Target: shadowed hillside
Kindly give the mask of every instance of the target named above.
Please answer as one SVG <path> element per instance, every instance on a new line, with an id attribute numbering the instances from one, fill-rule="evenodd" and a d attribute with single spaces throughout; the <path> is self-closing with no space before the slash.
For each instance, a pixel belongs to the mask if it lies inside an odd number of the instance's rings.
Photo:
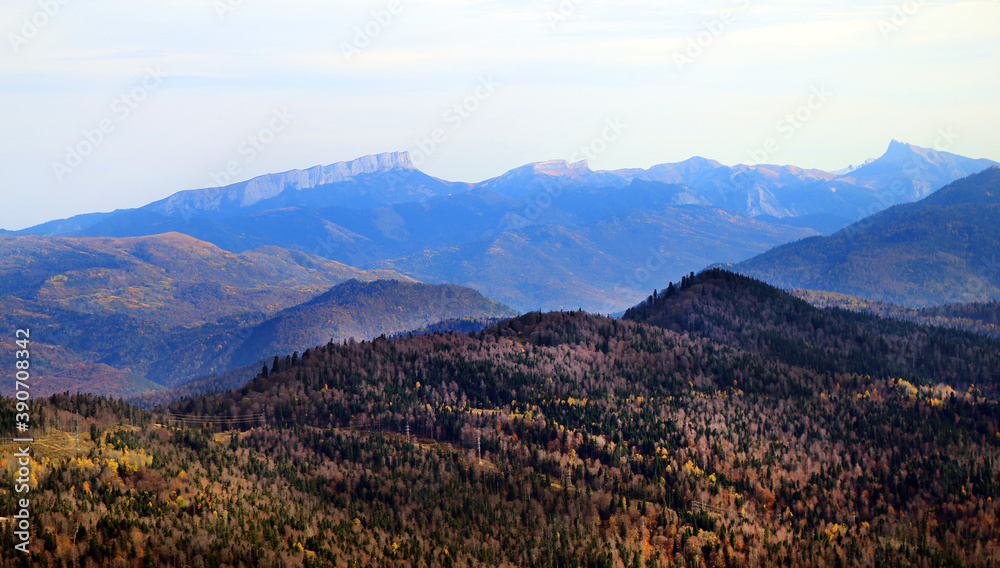
<path id="1" fill-rule="evenodd" d="M 969 332 L 919 325 L 894 319 L 884 319 L 874 315 L 838 309 L 822 310 L 788 293 L 747 277 L 718 269 L 713 269 L 683 279 L 681 283 L 649 297 L 646 302 L 626 312 L 624 318 L 702 337 L 764 356 L 777 357 L 792 364 L 820 372 L 853 373 L 921 381 L 938 379 L 961 384 L 991 383 L 996 375 L 989 369 L 1000 364 L 996 341 Z"/>
<path id="2" fill-rule="evenodd" d="M 412 330 L 443 320 L 463 317 L 482 318 L 515 316 L 516 311 L 490 300 L 473 290 L 455 285 L 432 285 L 383 280 L 368 283 L 352 280 L 337 286 L 309 301 L 282 311 L 254 328 L 233 355 L 232 364 L 246 364 L 257 360 L 264 354 L 280 354 L 304 349 L 331 341 L 340 342 L 349 338 L 365 339 Z"/>
<path id="3" fill-rule="evenodd" d="M 995 167 L 953 183 L 917 203 L 896 206 L 857 223 L 829 237 L 814 237 L 779 247 L 734 266 L 735 270 L 784 288 L 820 290 L 913 307 L 958 303 L 980 302 L 1000 299 L 1000 264 L 996 255 L 1000 245 L 1000 167 Z"/>
<path id="4" fill-rule="evenodd" d="M 1000 340 L 1000 302 L 943 305 L 917 309 L 880 302 L 829 292 L 806 290 L 792 290 L 792 294 L 820 308 L 834 307 L 877 315 L 881 317 L 899 319 L 921 324 L 969 331 Z"/>

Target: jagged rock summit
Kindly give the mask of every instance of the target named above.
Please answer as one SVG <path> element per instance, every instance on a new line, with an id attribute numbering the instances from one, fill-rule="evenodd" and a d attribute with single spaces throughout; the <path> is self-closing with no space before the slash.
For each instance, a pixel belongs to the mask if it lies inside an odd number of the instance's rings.
<path id="1" fill-rule="evenodd" d="M 922 199 L 947 184 L 982 171 L 997 164 L 990 160 L 969 158 L 933 148 L 927 148 L 892 140 L 886 152 L 880 157 L 838 178 L 838 181 L 844 182 L 875 190 L 889 190 L 895 199 L 893 205 Z M 942 133 L 942 139 L 935 143 L 938 148 L 945 146 L 948 141 Z"/>

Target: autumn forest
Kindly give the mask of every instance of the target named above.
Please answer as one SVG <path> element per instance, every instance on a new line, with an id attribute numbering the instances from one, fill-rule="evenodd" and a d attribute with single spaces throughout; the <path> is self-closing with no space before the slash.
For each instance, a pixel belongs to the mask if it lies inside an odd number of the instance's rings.
<path id="1" fill-rule="evenodd" d="M 30 555 L 10 555 L 14 537 L 9 522 L 3 536 L 4 566 L 543 566 L 547 567 L 788 566 L 1000 566 L 1000 408 L 997 403 L 998 343 L 983 336 L 835 309 L 822 309 L 748 278 L 715 269 L 685 278 L 616 319 L 576 312 L 530 313 L 475 332 L 434 333 L 326 344 L 286 356 L 277 356 L 245 387 L 145 409 L 102 397 L 59 393 L 37 405 L 37 416 L 50 450 L 37 457 L 32 478 L 38 542 Z"/>

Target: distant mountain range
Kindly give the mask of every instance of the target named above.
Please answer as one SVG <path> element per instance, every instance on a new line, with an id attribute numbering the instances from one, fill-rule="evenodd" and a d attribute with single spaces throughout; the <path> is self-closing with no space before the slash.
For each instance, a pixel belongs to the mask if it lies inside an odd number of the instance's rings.
<path id="1" fill-rule="evenodd" d="M 327 166 L 263 176 L 223 187 L 186 191 L 137 209 L 78 216 L 15 232 L 20 235 L 126 237 L 179 231 L 238 254 L 263 246 L 280 246 L 367 269 L 393 269 L 427 282 L 453 282 L 476 289 L 519 310 L 567 308 L 611 312 L 633 305 L 649 290 L 713 262 L 737 262 L 784 243 L 837 230 L 884 207 L 921 198 L 938 187 L 996 164 L 988 160 L 975 160 L 893 141 L 885 155 L 842 174 L 773 165 L 728 167 L 703 157 L 641 169 L 594 171 L 584 162 L 549 161 L 526 165 L 477 184 L 443 181 L 416 170 L 407 153 L 387 153 Z"/>
<path id="2" fill-rule="evenodd" d="M 779 247 L 734 266 L 735 270 L 786 289 L 821 290 L 917 308 L 935 305 L 1000 300 L 1000 167 L 995 167 L 950 184 L 918 202 L 891 207 L 827 237 L 813 237 Z"/>
<path id="3" fill-rule="evenodd" d="M 0 319 L 10 329 L 29 327 L 38 362 L 32 366 L 40 380 L 36 387 L 38 396 L 65 390 L 123 395 L 170 387 L 200 375 L 219 372 L 329 340 L 362 339 L 420 328 L 452 317 L 509 317 L 516 313 L 467 288 L 419 284 L 402 275 L 387 271 L 362 271 L 319 257 L 271 246 L 235 254 L 189 236 L 174 234 L 127 238 L 0 237 Z M 0 342 L 13 349 L 10 337 Z M 12 385 L 4 385 L 0 393 L 8 393 Z"/>

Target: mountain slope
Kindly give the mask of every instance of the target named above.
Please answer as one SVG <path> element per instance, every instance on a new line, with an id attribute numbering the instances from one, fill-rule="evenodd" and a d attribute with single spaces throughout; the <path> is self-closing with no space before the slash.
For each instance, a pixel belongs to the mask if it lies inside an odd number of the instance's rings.
<path id="1" fill-rule="evenodd" d="M 993 168 L 953 183 L 919 202 L 890 208 L 829 237 L 814 237 L 780 247 L 736 265 L 735 270 L 781 287 L 822 290 L 913 307 L 1000 299 L 1000 270 L 996 251 L 1000 249 L 1000 167 Z"/>
<path id="2" fill-rule="evenodd" d="M 130 238 L 92 238 L 0 237 L 0 273 L 3 277 L 2 292 L 22 300 L 35 301 L 87 313 L 123 313 L 172 325 L 192 325 L 250 311 L 271 314 L 282 308 L 299 303 L 346 279 L 406 278 L 389 272 L 366 272 L 323 258 L 272 247 L 234 254 L 209 243 L 176 233 Z"/>
<path id="3" fill-rule="evenodd" d="M 712 268 L 682 281 L 626 312 L 624 318 L 706 338 L 722 344 L 731 345 L 759 356 L 773 357 L 798 367 L 822 373 L 850 373 L 899 378 L 919 382 L 942 380 L 954 384 L 997 384 L 1000 375 L 985 369 L 1000 368 L 999 342 L 969 332 L 925 326 L 893 319 L 883 319 L 874 315 L 836 309 L 822 310 L 788 293 L 745 276 Z"/>
<path id="4" fill-rule="evenodd" d="M 341 342 L 350 338 L 365 339 L 417 329 L 444 320 L 466 317 L 477 318 L 512 317 L 517 313 L 506 306 L 495 303 L 473 290 L 455 285 L 434 285 L 384 280 L 369 282 L 350 280 L 304 303 L 284 310 L 254 327 L 248 336 L 234 353 L 231 362 L 234 366 L 258 361 L 262 356 L 299 351 L 330 341 Z"/>
<path id="5" fill-rule="evenodd" d="M 893 204 L 906 203 L 924 198 L 945 185 L 997 165 L 995 161 L 983 159 L 972 159 L 950 153 L 908 144 L 893 140 L 883 156 L 837 178 L 837 180 L 876 190 L 889 190 L 894 199 Z"/>
<path id="6" fill-rule="evenodd" d="M 791 290 L 792 294 L 820 308 L 835 307 L 848 310 L 874 314 L 881 317 L 899 319 L 921 324 L 970 331 L 996 339 L 1000 339 L 1000 302 L 953 304 L 916 309 L 882 302 L 872 301 L 836 293 L 808 290 Z"/>
<path id="7" fill-rule="evenodd" d="M 261 370 L 261 361 L 269 363 L 274 355 L 305 351 L 319 344 L 346 342 L 350 339 L 364 340 L 386 335 L 403 336 L 410 332 L 431 333 L 460 330 L 479 330 L 517 314 L 513 310 L 489 300 L 473 290 L 454 285 L 435 285 L 385 280 L 369 282 L 349 280 L 307 302 L 284 310 L 264 321 L 228 322 L 212 336 L 210 326 L 200 326 L 193 331 L 209 336 L 208 344 L 216 343 L 226 347 L 213 358 L 201 357 L 211 364 L 199 369 L 210 374 L 195 377 L 169 389 L 144 392 L 137 388 L 129 399 L 148 407 L 198 395 L 242 387 Z M 172 371 L 171 361 L 161 361 L 159 370 Z M 168 352 L 177 345 L 158 345 L 157 350 Z"/>
<path id="8" fill-rule="evenodd" d="M 322 207 L 337 206 L 360 209 L 400 203 L 421 201 L 468 189 L 468 184 L 448 182 L 426 175 L 415 168 L 408 152 L 394 152 L 367 156 L 347 162 L 340 162 L 327 166 L 318 166 L 305 170 L 294 170 L 278 174 L 269 174 L 222 187 L 180 192 L 160 201 L 147 205 L 141 209 L 172 217 L 187 218 L 198 216 L 229 217 L 249 211 L 295 206 L 304 207 Z"/>
<path id="9" fill-rule="evenodd" d="M 829 228 L 837 229 L 886 207 L 918 200 L 949 183 L 997 165 L 993 160 L 973 159 L 893 140 L 882 156 L 839 174 L 790 166 L 764 165 L 728 167 L 714 161 L 696 157 L 679 163 L 657 165 L 645 170 L 637 169 L 612 172 L 628 179 L 644 179 L 684 185 L 705 198 L 713 205 L 735 214 L 753 217 L 801 218 L 808 226 L 822 231 Z"/>
<path id="10" fill-rule="evenodd" d="M 285 308 L 308 300 L 347 279 L 408 278 L 385 271 L 361 271 L 327 259 L 272 247 L 235 254 L 179 233 L 120 239 L 96 238 L 0 237 L 0 321 L 12 329 L 30 326 L 38 348 L 48 350 L 35 367 L 44 380 L 38 385 L 42 393 L 72 390 L 124 395 L 154 387 L 148 380 L 168 386 L 189 377 L 217 370 L 246 329 Z M 13 385 L 2 385 L 0 392 L 9 392 Z"/>
<path id="11" fill-rule="evenodd" d="M 405 257 L 377 262 L 373 266 L 413 275 L 420 280 L 454 282 L 480 290 L 488 296 L 523 311 L 535 309 L 582 309 L 603 313 L 616 312 L 639 301 L 650 287 L 663 286 L 692 266 L 703 266 L 713 259 L 737 259 L 749 257 L 774 243 L 792 240 L 813 233 L 806 229 L 766 223 L 729 214 L 721 210 L 699 206 L 663 206 L 656 210 L 629 210 L 590 222 L 577 225 L 532 223 L 515 232 L 503 232 L 486 240 L 466 245 L 422 252 Z"/>

